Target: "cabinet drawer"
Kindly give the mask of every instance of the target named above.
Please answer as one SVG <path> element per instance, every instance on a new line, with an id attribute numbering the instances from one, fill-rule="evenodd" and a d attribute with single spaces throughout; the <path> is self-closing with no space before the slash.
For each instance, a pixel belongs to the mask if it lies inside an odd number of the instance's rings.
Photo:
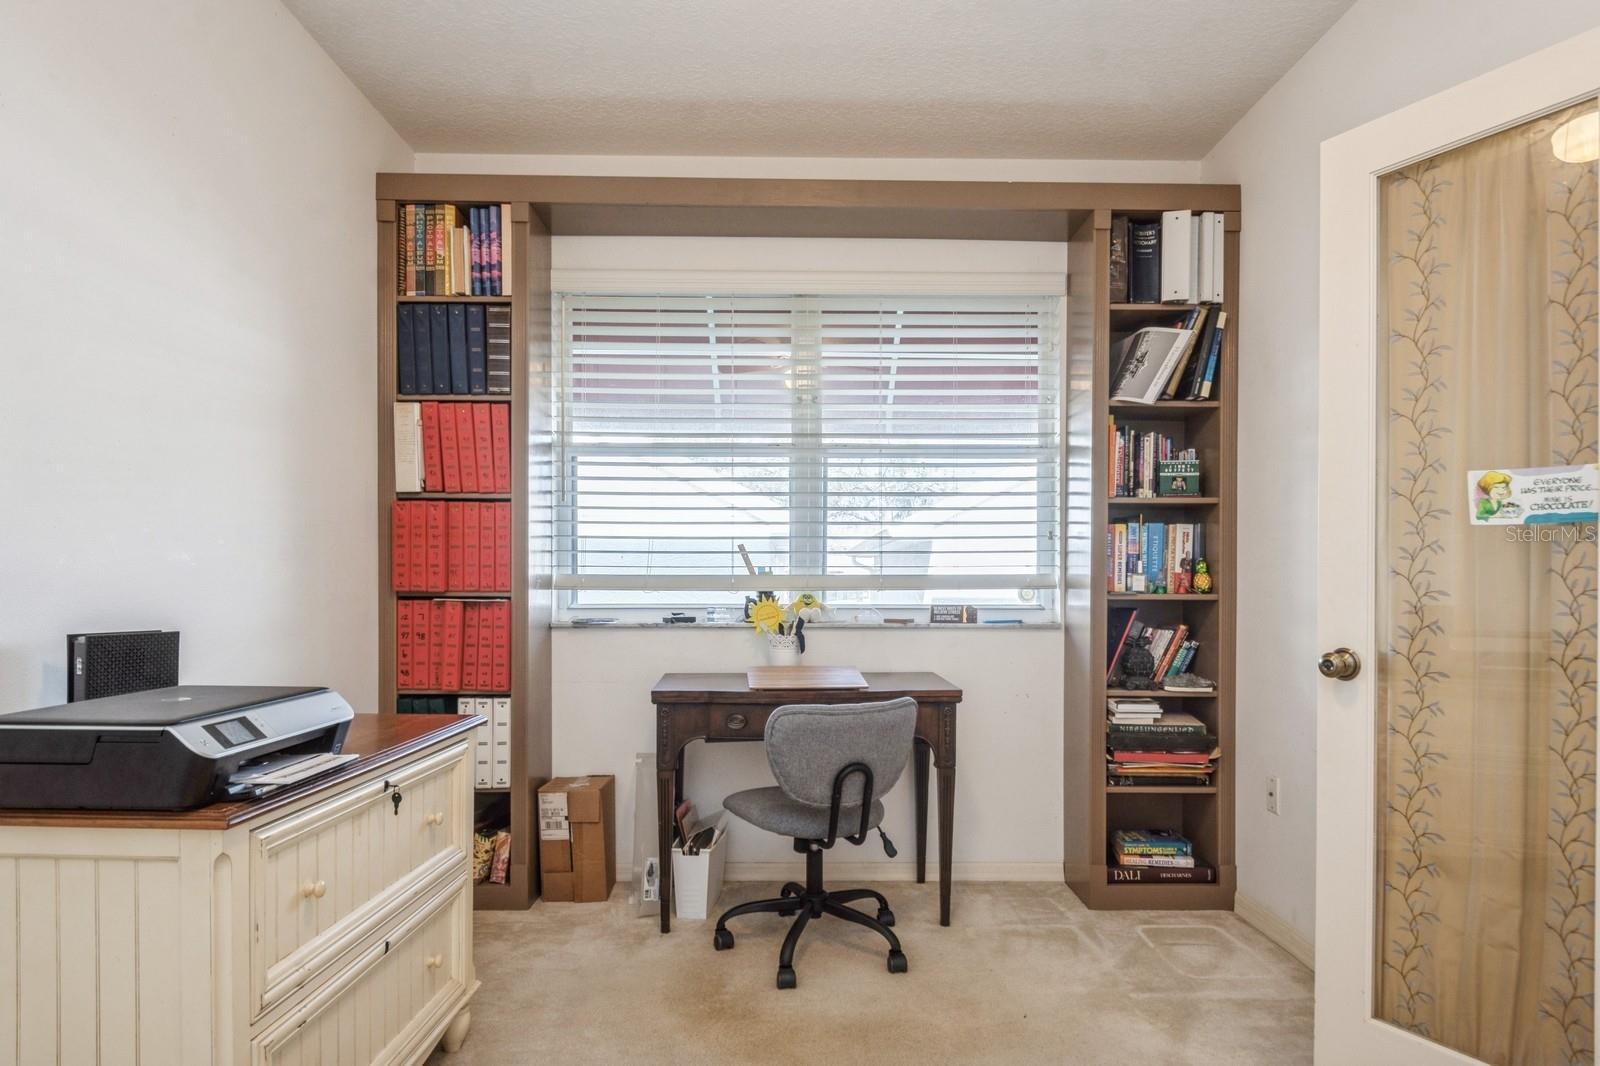
<path id="1" fill-rule="evenodd" d="M 771 712 L 772 707 L 740 706 L 711 707 L 707 731 L 709 739 L 724 739 L 733 740 L 746 739 L 761 740 L 764 735 L 765 724 Z"/>
<path id="2" fill-rule="evenodd" d="M 471 886 L 464 875 L 364 951 L 351 964 L 252 1042 L 252 1066 L 318 1062 L 345 1065 L 418 1061 L 428 1049 L 424 1043 L 459 1005 L 467 992 Z"/>
<path id="3" fill-rule="evenodd" d="M 468 861 L 471 814 L 471 773 L 468 742 L 464 741 L 380 777 L 361 782 L 251 834 L 251 962 L 252 1016 L 258 1016 L 316 978 L 366 935 L 406 907 L 418 889 Z"/>

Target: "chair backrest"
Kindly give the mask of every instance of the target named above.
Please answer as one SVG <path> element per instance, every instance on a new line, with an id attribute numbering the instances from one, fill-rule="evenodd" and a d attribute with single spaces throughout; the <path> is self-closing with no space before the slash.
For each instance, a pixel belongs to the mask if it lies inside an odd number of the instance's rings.
<path id="1" fill-rule="evenodd" d="M 830 807 L 836 774 L 850 763 L 863 763 L 872 770 L 874 799 L 887 794 L 904 769 L 913 743 L 918 703 L 913 699 L 905 697 L 885 702 L 829 705 L 801 704 L 780 706 L 771 713 L 765 728 L 765 747 L 774 777 L 785 795 L 802 803 L 825 808 Z M 841 804 L 857 805 L 861 802 L 864 783 L 861 774 L 850 774 L 841 793 Z"/>

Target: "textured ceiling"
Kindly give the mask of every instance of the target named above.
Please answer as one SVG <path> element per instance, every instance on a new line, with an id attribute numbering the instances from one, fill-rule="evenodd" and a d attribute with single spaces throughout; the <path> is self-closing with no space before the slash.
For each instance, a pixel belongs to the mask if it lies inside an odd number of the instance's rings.
<path id="1" fill-rule="evenodd" d="M 285 0 L 286 5 L 418 152 L 677 155 L 1199 159 L 1350 5 L 1351 0 L 792 0 L 437 0 Z"/>

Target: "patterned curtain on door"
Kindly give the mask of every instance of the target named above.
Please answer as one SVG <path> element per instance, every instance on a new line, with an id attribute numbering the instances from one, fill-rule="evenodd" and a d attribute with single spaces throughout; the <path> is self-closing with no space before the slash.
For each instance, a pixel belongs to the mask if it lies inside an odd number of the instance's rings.
<path id="1" fill-rule="evenodd" d="M 1470 527 L 1468 471 L 1596 462 L 1596 163 L 1557 159 L 1551 134 L 1596 107 L 1590 102 L 1497 133 L 1381 178 L 1382 311 L 1385 500 L 1380 501 L 1380 550 L 1388 568 L 1379 585 L 1379 974 L 1376 1016 L 1490 1063 L 1593 1062 L 1594 952 L 1596 551 L 1592 526 Z"/>

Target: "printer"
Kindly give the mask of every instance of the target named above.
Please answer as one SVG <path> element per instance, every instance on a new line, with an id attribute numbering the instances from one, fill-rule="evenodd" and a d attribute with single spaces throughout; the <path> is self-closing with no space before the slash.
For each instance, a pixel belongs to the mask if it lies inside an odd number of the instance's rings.
<path id="1" fill-rule="evenodd" d="M 280 785 L 294 779 L 252 772 L 253 768 L 294 766 L 322 769 L 340 752 L 354 711 L 340 695 L 326 688 L 180 685 L 0 715 L 0 808 L 184 810 L 229 797 L 262 794 L 267 786 L 241 786 L 240 781 L 265 780 Z"/>

